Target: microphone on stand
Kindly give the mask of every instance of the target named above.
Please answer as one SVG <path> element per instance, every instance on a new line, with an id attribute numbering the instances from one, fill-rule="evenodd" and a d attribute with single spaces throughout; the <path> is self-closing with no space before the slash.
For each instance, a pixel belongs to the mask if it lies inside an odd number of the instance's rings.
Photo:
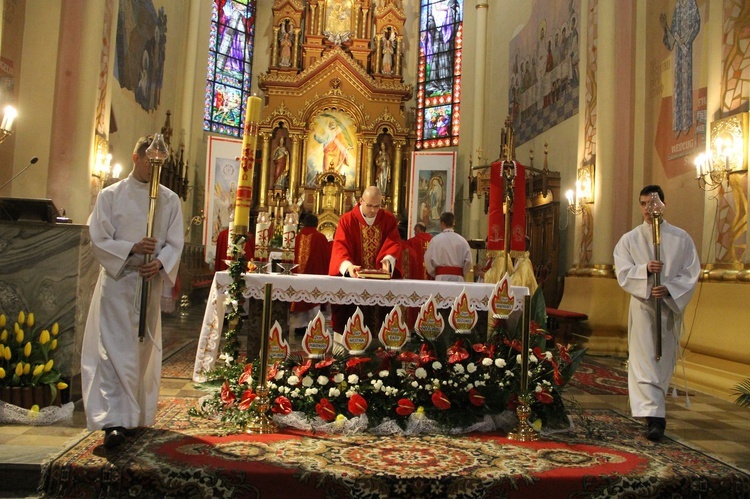
<path id="1" fill-rule="evenodd" d="M 14 180 L 28 169 L 33 165 L 37 163 L 39 158 L 37 156 L 33 156 L 35 157 L 32 157 L 28 165 L 1 186 L 0 185 L 0 190 L 1 190 L 8 185 Z"/>

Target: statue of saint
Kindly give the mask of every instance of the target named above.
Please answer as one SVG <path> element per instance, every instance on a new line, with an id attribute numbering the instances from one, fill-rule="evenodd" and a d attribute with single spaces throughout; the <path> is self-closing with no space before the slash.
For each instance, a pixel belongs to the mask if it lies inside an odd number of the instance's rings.
<path id="1" fill-rule="evenodd" d="M 275 166 L 274 171 L 274 178 L 273 187 L 285 189 L 287 180 L 288 166 L 289 153 L 285 145 L 285 137 L 281 135 L 279 143 L 272 156 L 272 160 Z"/>
<path id="2" fill-rule="evenodd" d="M 279 66 L 284 67 L 291 67 L 292 42 L 291 37 L 292 26 L 286 27 L 282 23 L 279 37 L 280 53 Z"/>
<path id="3" fill-rule="evenodd" d="M 393 60 L 394 48 L 393 39 L 394 35 L 393 35 L 390 30 L 385 33 L 383 40 L 382 57 L 382 74 L 393 74 Z"/>
<path id="4" fill-rule="evenodd" d="M 389 154 L 386 149 L 386 143 L 380 142 L 380 151 L 379 151 L 375 161 L 376 167 L 376 184 L 380 191 L 385 195 L 389 180 L 390 180 L 391 166 L 391 159 Z"/>

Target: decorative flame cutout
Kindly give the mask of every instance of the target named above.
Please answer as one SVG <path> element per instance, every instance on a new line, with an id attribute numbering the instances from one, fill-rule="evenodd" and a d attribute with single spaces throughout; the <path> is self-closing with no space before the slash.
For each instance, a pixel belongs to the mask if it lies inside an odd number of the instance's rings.
<path id="1" fill-rule="evenodd" d="M 350 355 L 359 355 L 363 354 L 372 342 L 372 334 L 368 326 L 364 325 L 364 318 L 359 306 L 352 317 L 348 319 L 343 335 L 343 341 L 348 350 Z"/>
<path id="2" fill-rule="evenodd" d="M 399 351 L 405 345 L 409 338 L 409 332 L 401 317 L 400 307 L 396 306 L 387 314 L 379 332 L 378 337 L 380 341 L 387 350 Z"/>
<path id="3" fill-rule="evenodd" d="M 476 324 L 478 319 L 478 314 L 469 302 L 465 287 L 460 294 L 456 298 L 453 304 L 449 318 L 450 325 L 458 334 L 469 334 Z"/>
<path id="4" fill-rule="evenodd" d="M 504 319 L 508 318 L 514 307 L 514 297 L 510 294 L 509 277 L 507 272 L 500 281 L 496 285 L 490 300 L 490 309 L 494 318 Z"/>
<path id="5" fill-rule="evenodd" d="M 314 359 L 319 359 L 324 358 L 326 354 L 329 350 L 332 342 L 331 337 L 325 326 L 325 318 L 319 310 L 317 314 L 308 325 L 302 341 L 302 346 L 308 357 Z"/>
<path id="6" fill-rule="evenodd" d="M 442 333 L 445 325 L 443 319 L 437 311 L 437 305 L 432 294 L 427 301 L 420 309 L 415 325 L 415 329 L 423 336 L 428 339 L 433 341 L 439 337 Z"/>
<path id="7" fill-rule="evenodd" d="M 273 366 L 274 364 L 283 362 L 289 354 L 290 348 L 286 340 L 284 340 L 281 334 L 282 333 L 282 329 L 277 320 L 275 321 L 269 333 L 268 354 L 268 366 Z"/>

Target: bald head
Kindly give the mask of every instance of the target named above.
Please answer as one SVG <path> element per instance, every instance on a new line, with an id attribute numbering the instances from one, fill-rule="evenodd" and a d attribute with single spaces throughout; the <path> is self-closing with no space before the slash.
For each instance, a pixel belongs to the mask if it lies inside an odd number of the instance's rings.
<path id="1" fill-rule="evenodd" d="M 377 186 L 370 186 L 366 188 L 361 197 L 361 208 L 363 216 L 370 218 L 376 216 L 382 204 L 382 194 L 380 190 Z"/>

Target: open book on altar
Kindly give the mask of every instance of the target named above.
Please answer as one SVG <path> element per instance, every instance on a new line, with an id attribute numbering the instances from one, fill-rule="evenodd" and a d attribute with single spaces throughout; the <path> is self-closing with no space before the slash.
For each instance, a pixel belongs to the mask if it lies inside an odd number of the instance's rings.
<path id="1" fill-rule="evenodd" d="M 373 279 L 391 279 L 391 274 L 385 270 L 379 269 L 361 269 L 358 271 L 358 275 L 360 278 Z"/>

